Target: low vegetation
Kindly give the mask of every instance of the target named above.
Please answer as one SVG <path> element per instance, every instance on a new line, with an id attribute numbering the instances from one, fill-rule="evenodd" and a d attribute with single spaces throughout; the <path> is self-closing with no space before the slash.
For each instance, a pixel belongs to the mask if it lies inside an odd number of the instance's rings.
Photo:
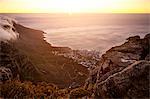
<path id="1" fill-rule="evenodd" d="M 89 96 L 91 95 L 89 91 L 84 89 L 84 88 L 81 87 L 73 89 L 65 88 L 67 89 L 60 89 L 55 85 L 50 83 L 42 82 L 35 83 L 28 81 L 26 81 L 22 82 L 18 80 L 14 80 L 12 81 L 7 81 L 3 84 L 2 84 L 0 89 L 1 93 L 1 96 L 0 97 L 9 98 L 15 98 L 19 99 L 30 98 L 53 98 L 51 99 L 59 98 L 57 99 L 62 98 L 80 98 L 85 96 Z"/>

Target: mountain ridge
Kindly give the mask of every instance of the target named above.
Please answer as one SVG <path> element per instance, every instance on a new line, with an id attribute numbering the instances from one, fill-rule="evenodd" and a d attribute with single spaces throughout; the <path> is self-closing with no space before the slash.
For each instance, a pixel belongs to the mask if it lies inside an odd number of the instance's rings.
<path id="1" fill-rule="evenodd" d="M 87 68 L 81 65 L 80 65 L 72 60 L 64 57 L 62 56 L 58 56 L 53 54 L 52 51 L 65 51 L 72 50 L 66 47 L 54 47 L 52 46 L 43 39 L 43 34 L 44 32 L 38 30 L 30 29 L 18 24 L 14 24 L 14 26 L 16 30 L 19 34 L 19 38 L 15 40 L 8 42 L 7 43 L 9 47 L 9 48 L 13 48 L 17 50 L 17 53 L 20 53 L 27 57 L 32 63 L 31 63 L 32 65 L 41 77 L 39 77 L 38 81 L 43 81 L 54 83 L 61 86 L 61 87 L 68 86 L 74 82 L 78 83 L 79 85 L 84 83 L 85 79 L 87 78 L 88 72 Z M 36 75 L 32 75 L 33 77 L 31 78 L 36 78 Z M 75 77 L 79 77 L 75 79 L 72 78 Z M 84 74 L 82 75 L 78 74 L 80 73 Z M 4 43 L 0 45 L 2 45 L 5 43 L 3 42 Z M 4 49 L 5 51 L 5 48 Z"/>
<path id="2" fill-rule="evenodd" d="M 110 99 L 121 98 L 133 99 L 136 98 L 149 98 L 149 85 L 150 77 L 149 79 L 150 63 L 150 34 L 145 35 L 145 37 L 141 38 L 138 36 L 129 37 L 125 43 L 119 46 L 113 47 L 104 53 L 100 58 L 100 59 L 96 57 L 96 63 L 92 63 L 89 68 L 84 66 L 78 63 L 78 59 L 74 60 L 71 55 L 71 58 L 63 56 L 66 54 L 60 55 L 54 54 L 54 52 L 66 53 L 70 53 L 71 49 L 67 47 L 54 47 L 48 43 L 44 40 L 43 31 L 28 28 L 14 22 L 14 26 L 13 26 L 19 35 L 18 39 L 4 41 L 0 41 L 0 89 L 0 97 L 9 98 L 16 98 L 20 99 L 29 98 L 48 98 L 52 99 L 59 98 L 76 98 L 99 99 L 112 98 Z M 91 62 L 85 59 L 92 59 L 93 56 L 89 56 L 82 58 L 83 56 L 77 52 L 79 55 L 76 57 L 80 59 L 84 59 L 80 61 Z M 95 55 L 94 60 L 95 62 Z"/>

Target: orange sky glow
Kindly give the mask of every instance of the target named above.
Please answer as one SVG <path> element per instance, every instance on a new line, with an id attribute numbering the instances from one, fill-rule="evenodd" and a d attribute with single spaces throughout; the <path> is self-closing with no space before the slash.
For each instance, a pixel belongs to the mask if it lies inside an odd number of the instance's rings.
<path id="1" fill-rule="evenodd" d="M 0 13 L 150 13 L 150 0 L 0 0 Z"/>

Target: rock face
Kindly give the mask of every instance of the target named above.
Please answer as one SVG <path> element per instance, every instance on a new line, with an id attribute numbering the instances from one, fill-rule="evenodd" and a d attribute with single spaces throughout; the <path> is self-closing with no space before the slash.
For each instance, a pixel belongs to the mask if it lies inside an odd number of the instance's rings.
<path id="1" fill-rule="evenodd" d="M 98 65 L 95 69 L 91 70 L 89 79 L 85 85 L 85 88 L 88 89 L 92 84 L 92 88 L 94 91 L 94 96 L 100 98 L 119 98 L 126 97 L 130 98 L 132 97 L 139 98 L 148 97 L 149 95 L 149 78 L 150 56 L 150 34 L 148 34 L 142 39 L 141 40 L 139 36 L 130 37 L 126 40 L 129 40 L 120 46 L 114 47 L 109 50 L 104 54 L 102 56 Z"/>
<path id="2" fill-rule="evenodd" d="M 130 65 L 121 71 L 111 75 L 105 80 L 98 83 L 97 84 L 96 93 L 99 97 L 108 98 L 116 98 L 120 97 L 137 98 L 149 97 L 149 86 L 148 88 L 149 82 L 149 72 L 150 62 L 146 61 L 138 61 Z"/>
<path id="3" fill-rule="evenodd" d="M 12 78 L 12 73 L 10 69 L 9 68 L 1 67 L 0 65 L 0 83 L 3 83 L 5 81 L 13 79 Z"/>

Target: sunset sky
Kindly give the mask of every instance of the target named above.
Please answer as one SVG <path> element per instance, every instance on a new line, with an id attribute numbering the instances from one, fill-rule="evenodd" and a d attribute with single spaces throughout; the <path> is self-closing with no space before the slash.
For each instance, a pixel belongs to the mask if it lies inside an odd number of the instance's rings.
<path id="1" fill-rule="evenodd" d="M 150 7 L 149 9 L 150 4 L 150 0 L 0 0 L 0 13 L 150 13 Z"/>

